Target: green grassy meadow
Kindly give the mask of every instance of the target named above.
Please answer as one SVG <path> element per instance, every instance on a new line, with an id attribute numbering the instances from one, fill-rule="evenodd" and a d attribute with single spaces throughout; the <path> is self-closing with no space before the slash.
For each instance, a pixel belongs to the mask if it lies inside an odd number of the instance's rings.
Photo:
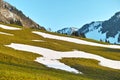
<path id="1" fill-rule="evenodd" d="M 72 43 L 64 41 L 56 40 L 52 39 L 44 38 L 43 37 L 32 33 L 32 31 L 40 31 L 42 30 L 37 30 L 35 29 L 23 28 L 21 26 L 22 30 L 8 30 L 0 28 L 0 32 L 11 33 L 9 34 L 14 34 L 14 36 L 4 35 L 5 34 L 0 34 L 0 80 L 120 80 L 120 70 L 117 70 L 105 67 L 98 65 L 98 61 L 89 59 L 85 59 L 81 58 L 77 59 L 72 58 L 68 59 L 65 58 L 61 60 L 60 61 L 77 69 L 82 72 L 84 73 L 82 74 L 77 74 L 55 69 L 49 68 L 41 64 L 34 61 L 36 58 L 42 56 L 34 53 L 33 53 L 22 51 L 15 50 L 11 48 L 6 47 L 5 45 L 7 45 L 11 43 L 18 43 L 42 47 L 47 48 L 58 51 L 67 51 L 78 50 L 86 52 L 93 54 L 96 54 L 106 58 L 116 60 L 120 60 L 120 50 L 118 49 L 113 49 L 98 47 L 91 46 L 79 44 Z M 47 32 L 45 33 L 48 33 L 61 36 L 65 36 L 67 35 L 63 35 L 54 33 Z M 100 42 L 92 40 L 86 39 L 83 40 L 99 43 L 101 43 Z M 31 40 L 42 40 L 45 42 L 36 42 Z M 20 26 L 13 25 L 9 25 L 9 26 L 20 27 Z M 109 45 L 110 44 L 104 43 L 101 44 L 105 44 Z M 72 36 L 75 38 L 78 38 L 76 37 Z M 45 31 L 42 31 L 42 32 L 46 32 Z M 66 36 L 69 37 L 71 36 Z M 82 39 L 84 38 L 79 38 Z"/>

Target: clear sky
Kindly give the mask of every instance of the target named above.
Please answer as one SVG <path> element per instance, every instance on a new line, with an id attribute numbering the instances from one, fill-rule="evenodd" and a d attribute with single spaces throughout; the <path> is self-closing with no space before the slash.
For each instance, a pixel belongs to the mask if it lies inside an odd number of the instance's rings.
<path id="1" fill-rule="evenodd" d="M 120 0 L 4 0 L 6 1 L 13 5 L 19 9 L 23 11 L 24 15 L 25 14 L 31 18 L 36 22 L 42 26 L 44 26 L 47 30 L 47 28 L 51 28 L 54 32 L 55 31 L 62 28 L 67 27 L 75 27 L 79 28 L 83 26 L 84 24 L 89 23 L 92 21 L 101 21 L 109 19 L 112 16 L 117 12 L 120 11 Z"/>

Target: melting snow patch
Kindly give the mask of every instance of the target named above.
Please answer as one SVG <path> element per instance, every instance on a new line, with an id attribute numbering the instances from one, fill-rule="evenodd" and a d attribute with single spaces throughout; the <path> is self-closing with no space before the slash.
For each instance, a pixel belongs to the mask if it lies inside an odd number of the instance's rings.
<path id="1" fill-rule="evenodd" d="M 9 36 L 13 36 L 15 35 L 3 32 L 0 32 L 0 34 L 9 35 Z"/>
<path id="2" fill-rule="evenodd" d="M 13 49 L 19 50 L 31 52 L 39 54 L 43 56 L 44 57 L 39 57 L 34 61 L 36 61 L 47 66 L 47 67 L 51 67 L 52 68 L 64 70 L 69 72 L 80 73 L 82 73 L 75 69 L 70 67 L 70 66 L 64 64 L 58 61 L 58 59 L 67 58 L 81 58 L 94 59 L 100 61 L 99 64 L 102 66 L 111 68 L 116 69 L 120 69 L 120 61 L 113 60 L 107 59 L 103 57 L 96 55 L 80 51 L 76 51 L 62 52 L 52 50 L 40 47 L 33 46 L 21 44 L 20 44 L 13 43 L 9 45 L 5 45 L 8 47 L 15 48 Z"/>
<path id="3" fill-rule="evenodd" d="M 49 67 L 53 68 L 67 71 L 75 73 L 81 73 L 82 75 L 82 73 L 75 69 L 68 66 L 63 63 L 62 63 L 55 59 L 49 59 L 42 57 L 40 58 L 38 58 L 34 61 L 36 61 L 47 66 L 48 67 Z"/>
<path id="4" fill-rule="evenodd" d="M 1 25 L 0 23 L 0 28 L 11 30 L 20 30 L 20 28 L 10 27 L 11 26 Z"/>
<path id="5" fill-rule="evenodd" d="M 33 40 L 31 41 L 38 42 L 44 42 L 46 41 L 40 40 Z"/>
<path id="6" fill-rule="evenodd" d="M 108 45 L 96 43 L 82 40 L 68 37 L 59 36 L 45 33 L 36 31 L 33 31 L 33 33 L 37 34 L 45 38 L 56 39 L 57 40 L 61 40 L 69 42 L 73 42 L 74 43 L 87 45 L 94 46 L 102 47 L 111 48 L 120 49 L 120 46 L 116 45 Z"/>

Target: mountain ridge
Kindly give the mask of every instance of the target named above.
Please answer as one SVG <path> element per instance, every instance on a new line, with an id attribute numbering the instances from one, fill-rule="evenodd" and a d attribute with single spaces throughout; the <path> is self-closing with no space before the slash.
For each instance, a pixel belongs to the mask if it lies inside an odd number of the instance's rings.
<path id="1" fill-rule="evenodd" d="M 87 38 L 95 39 L 96 40 L 105 42 L 109 42 L 113 44 L 120 44 L 120 22 L 119 24 L 120 20 L 120 12 L 116 12 L 118 13 L 114 13 L 116 14 L 114 15 L 109 19 L 104 21 L 98 21 L 87 24 L 83 26 L 78 30 L 78 34 L 82 33 L 86 35 Z M 92 26 L 94 29 L 92 30 L 88 29 Z M 93 24 L 95 24 L 98 23 L 98 25 L 97 26 Z"/>
<path id="2" fill-rule="evenodd" d="M 25 27 L 32 28 L 42 29 L 45 30 L 45 28 L 41 26 L 28 17 L 25 16 L 22 11 L 18 10 L 17 8 L 6 2 L 2 0 L 0 0 L 0 22 L 2 22 L 8 24 L 14 24 Z"/>
<path id="3" fill-rule="evenodd" d="M 57 31 L 57 32 L 62 34 L 66 34 L 68 35 L 70 33 L 74 33 L 72 34 L 76 36 L 81 36 L 81 34 L 85 37 L 91 39 L 98 40 L 96 41 L 108 42 L 114 44 L 120 44 L 120 22 L 119 24 L 120 20 L 120 12 L 118 12 L 114 14 L 110 19 L 103 21 L 94 21 L 90 23 L 88 23 L 84 25 L 79 29 L 78 30 L 73 32 L 72 31 L 70 32 L 70 30 L 68 34 L 68 32 L 63 32 L 65 28 L 62 29 Z"/>
<path id="4" fill-rule="evenodd" d="M 78 30 L 78 28 L 72 27 L 67 27 L 62 29 L 61 29 L 57 31 L 57 33 L 64 34 L 71 35 Z"/>

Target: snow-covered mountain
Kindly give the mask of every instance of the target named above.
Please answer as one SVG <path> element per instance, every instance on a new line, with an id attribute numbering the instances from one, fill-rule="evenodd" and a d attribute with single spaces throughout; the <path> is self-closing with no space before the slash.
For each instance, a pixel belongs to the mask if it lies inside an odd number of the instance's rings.
<path id="1" fill-rule="evenodd" d="M 100 21 L 89 23 L 90 24 L 85 24 L 83 27 L 78 30 L 78 31 L 79 36 L 82 32 L 83 35 L 84 33 L 87 39 L 88 38 L 94 39 L 100 41 L 109 42 L 115 44 L 120 44 L 120 12 L 118 12 L 108 20 L 104 21 Z"/>
<path id="2" fill-rule="evenodd" d="M 8 24 L 14 24 L 19 25 L 25 27 L 29 27 L 34 28 L 45 29 L 39 25 L 32 20 L 28 17 L 27 17 L 22 13 L 23 12 L 19 10 L 13 6 L 6 2 L 2 0 L 0 0 L 0 22 L 2 22 Z"/>
<path id="3" fill-rule="evenodd" d="M 74 27 L 70 27 L 68 28 L 64 28 L 60 30 L 57 31 L 57 33 L 63 34 L 72 35 L 74 31 L 75 32 L 79 29 Z"/>

